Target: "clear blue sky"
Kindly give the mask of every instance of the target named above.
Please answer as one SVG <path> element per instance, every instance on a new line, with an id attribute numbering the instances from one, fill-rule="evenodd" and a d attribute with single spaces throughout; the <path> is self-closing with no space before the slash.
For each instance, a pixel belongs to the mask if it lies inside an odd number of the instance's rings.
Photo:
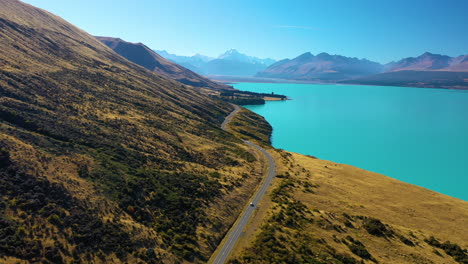
<path id="1" fill-rule="evenodd" d="M 141 42 L 154 49 L 163 49 L 179 55 L 191 55 L 199 53 L 215 57 L 232 47 L 243 53 L 263 58 L 270 57 L 275 59 L 292 58 L 309 51 L 315 54 L 322 52 L 369 59 L 383 63 L 411 56 L 417 56 L 426 51 L 454 56 L 468 53 L 468 0 L 291 0 L 287 1 L 263 0 L 85 0 L 74 1 L 53 0 L 24 0 L 26 2 L 45 9 L 69 21 L 77 26 L 94 35 L 118 37 L 131 42 Z"/>

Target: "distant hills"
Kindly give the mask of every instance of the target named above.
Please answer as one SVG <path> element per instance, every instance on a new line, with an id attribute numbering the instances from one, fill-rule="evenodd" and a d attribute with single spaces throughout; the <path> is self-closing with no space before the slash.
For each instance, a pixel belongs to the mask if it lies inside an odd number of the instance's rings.
<path id="1" fill-rule="evenodd" d="M 315 56 L 308 52 L 301 55 L 293 59 L 287 59 L 279 61 L 260 72 L 255 76 L 261 78 L 268 78 L 301 81 L 334 82 L 354 84 L 383 85 L 440 88 L 468 89 L 468 55 L 464 55 L 456 57 L 451 57 L 427 52 L 417 57 L 405 58 L 399 61 L 389 63 L 384 65 L 364 59 L 353 58 L 337 55 L 332 55 L 325 53 L 321 53 Z"/>
<path id="2" fill-rule="evenodd" d="M 95 37 L 120 55 L 133 62 L 151 71 L 161 74 L 185 84 L 197 87 L 205 87 L 215 89 L 231 89 L 231 87 L 226 85 L 215 82 L 192 71 L 182 66 L 168 60 L 164 58 L 143 44 L 141 43 L 130 43 L 119 38 L 105 37 Z"/>
<path id="3" fill-rule="evenodd" d="M 207 75 L 217 75 L 240 76 L 253 76 L 275 62 L 275 60 L 267 58 L 268 59 L 262 59 L 241 53 L 234 49 L 232 49 L 227 51 L 223 54 L 216 58 L 212 58 L 204 55 L 197 54 L 193 56 L 180 56 L 168 53 L 167 51 L 161 50 L 157 51 L 160 55 L 167 59 L 184 66 L 200 74 Z"/>
<path id="4" fill-rule="evenodd" d="M 333 83 L 400 86 L 438 88 L 468 89 L 468 55 L 453 57 L 428 52 L 416 57 L 410 57 L 384 64 L 368 60 L 325 53 L 320 53 L 316 55 L 307 52 L 295 58 L 276 61 L 272 59 L 261 59 L 240 53 L 234 48 L 216 58 L 212 58 L 198 54 L 190 57 L 171 54 L 165 51 L 158 51 L 163 57 L 203 75 L 209 76 L 217 80 L 230 81 L 271 82 L 328 82 Z"/>
<path id="5" fill-rule="evenodd" d="M 386 72 L 403 71 L 455 71 L 468 72 L 468 55 L 464 55 L 456 57 L 451 57 L 444 55 L 434 54 L 427 52 L 417 57 L 413 57 L 405 58 L 397 62 L 391 62 L 385 65 Z"/>
<path id="6" fill-rule="evenodd" d="M 282 60 L 270 66 L 266 69 L 258 73 L 256 76 L 261 77 L 286 79 L 297 80 L 338 80 L 347 79 L 379 73 L 383 70 L 383 66 L 378 63 L 363 59 L 352 58 L 338 55 L 331 55 L 327 53 L 321 53 L 315 56 L 308 52 L 293 59 L 288 59 Z"/>
<path id="7" fill-rule="evenodd" d="M 387 63 L 384 67 L 386 71 L 375 75 L 366 76 L 352 80 L 346 80 L 340 82 L 344 83 L 375 85 L 405 86 L 414 87 L 440 88 L 463 89 L 468 89 L 468 55 L 464 55 L 456 57 L 451 57 L 427 52 L 417 57 L 406 58 L 396 62 Z"/>

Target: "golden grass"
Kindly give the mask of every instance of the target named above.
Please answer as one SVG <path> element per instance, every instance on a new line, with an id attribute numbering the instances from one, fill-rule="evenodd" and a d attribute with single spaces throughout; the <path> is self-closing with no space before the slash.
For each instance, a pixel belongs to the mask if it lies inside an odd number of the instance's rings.
<path id="1" fill-rule="evenodd" d="M 427 244 L 424 240 L 434 235 L 440 242 L 450 241 L 464 248 L 468 247 L 468 203 L 464 201 L 396 180 L 388 177 L 351 166 L 318 159 L 300 154 L 282 151 L 274 151 L 273 155 L 277 165 L 277 173 L 282 175 L 289 174 L 294 183 L 294 187 L 288 191 L 294 200 L 306 205 L 310 213 L 310 222 L 301 225 L 300 229 L 277 224 L 271 217 L 276 214 L 281 206 L 271 201 L 271 197 L 265 197 L 259 206 L 256 214 L 246 230 L 231 259 L 235 259 L 249 263 L 261 263 L 252 260 L 247 261 L 255 250 L 260 259 L 266 259 L 271 256 L 263 256 L 261 251 L 256 251 L 260 242 L 255 239 L 265 232 L 261 227 L 272 224 L 276 227 L 276 236 L 286 240 L 288 254 L 296 255 L 289 246 L 293 243 L 298 243 L 296 236 L 311 236 L 315 242 L 309 244 L 309 248 L 314 252 L 322 252 L 314 257 L 326 263 L 342 263 L 333 257 L 337 255 L 347 255 L 365 263 L 374 263 L 354 255 L 343 241 L 349 236 L 363 243 L 370 254 L 380 263 L 458 263 L 442 250 Z M 387 237 L 378 237 L 367 232 L 362 220 L 370 217 L 377 219 L 384 223 L 394 234 Z M 278 186 L 282 179 L 277 178 L 269 190 L 270 194 Z M 350 216 L 352 227 L 345 226 L 346 215 Z M 400 237 L 408 239 L 416 246 L 406 245 Z"/>
<path id="2" fill-rule="evenodd" d="M 292 157 L 297 164 L 312 172 L 310 181 L 319 185 L 314 194 L 297 194 L 298 199 L 319 209 L 337 213 L 359 214 L 373 217 L 384 220 L 388 224 L 421 231 L 427 235 L 433 235 L 444 240 L 450 240 L 461 244 L 468 243 L 468 203 L 459 199 L 448 196 L 420 187 L 410 184 L 379 174 L 360 169 L 352 166 L 312 158 L 292 152 Z"/>
<path id="3" fill-rule="evenodd" d="M 91 216 L 107 228 L 109 219 L 120 225 L 114 229 L 129 236 L 129 240 L 139 241 L 132 250 L 116 248 L 127 255 L 111 262 L 131 261 L 131 254 L 151 248 L 166 262 L 182 261 L 183 257 L 197 261 L 208 257 L 235 218 L 235 214 L 244 206 L 260 178 L 261 160 L 247 162 L 249 148 L 238 139 L 220 129 L 221 119 L 229 113 L 231 105 L 208 97 L 205 93 L 149 71 L 126 60 L 89 35 L 63 20 L 49 13 L 14 0 L 0 0 L 0 91 L 0 125 L 0 151 L 8 154 L 15 170 L 26 173 L 34 179 L 44 177 L 48 183 L 56 183 L 72 196 L 74 202 L 93 212 Z M 151 180 L 155 171 L 160 176 L 175 175 L 179 177 L 196 174 L 207 179 L 208 184 L 200 186 L 201 193 L 207 189 L 212 193 L 200 195 L 182 191 L 180 199 L 169 198 L 181 204 L 170 208 L 175 212 L 197 202 L 197 207 L 177 215 L 146 208 L 159 202 L 146 203 L 151 197 L 148 185 L 140 184 L 132 185 L 132 181 Z M 161 221 L 150 223 L 135 212 L 128 203 L 136 202 L 133 191 L 126 190 L 130 185 L 143 187 L 145 193 L 138 197 L 139 208 L 153 219 L 163 216 L 194 226 L 195 230 L 173 231 L 183 224 L 157 229 Z M 177 246 L 193 246 L 174 250 L 172 241 L 161 243 L 161 232 L 167 232 L 181 241 Z M 36 228 L 33 239 L 45 240 L 50 239 L 47 229 L 53 229 L 53 225 L 46 223 L 45 228 Z M 68 261 L 73 243 L 57 234 L 57 242 L 65 247 L 63 258 Z M 79 252 L 75 259 L 95 258 L 95 253 L 102 253 L 109 263 L 113 253 L 94 252 L 87 254 Z M 43 219 L 34 210 L 27 219 L 43 223 Z M 8 205 L 14 204 L 15 196 L 1 197 Z M 11 217 L 20 225 L 26 225 L 17 214 Z M 167 189 L 178 191 L 173 181 Z M 124 206 L 122 196 L 130 197 Z M 86 225 L 77 219 L 75 226 Z M 188 232 L 192 240 L 184 239 Z M 205 185 L 215 184 L 217 189 Z M 185 212 L 188 217 L 178 217 Z M 136 259 L 143 260 L 146 252 L 141 257 Z M 184 220 L 196 215 L 195 219 Z M 9 182 L 9 176 L 2 175 Z M 118 187 L 110 187 L 118 182 Z M 161 207 L 169 207 L 166 202 Z M 167 192 L 160 195 L 166 198 Z M 169 219 L 167 223 L 176 223 Z"/>

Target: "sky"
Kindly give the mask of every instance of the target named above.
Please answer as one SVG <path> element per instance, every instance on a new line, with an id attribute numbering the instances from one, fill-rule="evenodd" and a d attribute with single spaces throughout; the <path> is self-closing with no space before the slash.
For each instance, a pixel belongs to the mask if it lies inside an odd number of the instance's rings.
<path id="1" fill-rule="evenodd" d="M 367 59 L 385 63 L 407 57 L 414 57 L 426 52 L 455 56 L 468 54 L 468 0 L 282 0 L 94 0 L 65 1 L 61 0 L 23 0 L 25 2 L 52 12 L 93 35 L 118 37 L 131 42 L 140 42 L 155 50 L 164 50 L 179 55 L 193 55 L 197 53 L 215 57 L 233 48 L 242 53 L 262 58 L 272 58 L 277 60 L 296 57 L 306 52 L 317 54 L 323 52 Z"/>

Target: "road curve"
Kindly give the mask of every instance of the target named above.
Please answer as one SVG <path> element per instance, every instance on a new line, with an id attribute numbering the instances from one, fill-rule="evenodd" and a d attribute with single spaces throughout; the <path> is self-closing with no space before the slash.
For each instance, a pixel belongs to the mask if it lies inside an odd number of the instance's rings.
<path id="1" fill-rule="evenodd" d="M 244 140 L 244 144 L 245 143 L 255 148 L 261 152 L 266 158 L 268 162 L 268 171 L 266 177 L 260 187 L 249 202 L 245 207 L 241 214 L 239 215 L 238 220 L 231 228 L 227 235 L 221 248 L 217 251 L 217 255 L 212 257 L 213 261 L 212 264 L 221 264 L 225 263 L 229 256 L 231 252 L 246 226 L 254 212 L 256 207 L 265 194 L 273 179 L 276 173 L 275 170 L 275 161 L 267 151 L 261 147 L 255 144 L 248 141 Z M 233 105 L 235 108 L 225 119 L 221 126 L 223 130 L 226 130 L 226 126 L 232 118 L 234 116 L 242 109 L 239 106 Z M 250 206 L 250 202 L 254 204 L 254 206 Z"/>
<path id="2" fill-rule="evenodd" d="M 237 105 L 233 104 L 231 104 L 234 108 L 234 109 L 225 119 L 221 125 L 221 128 L 226 131 L 226 127 L 227 125 L 231 120 L 241 109 L 241 107 Z"/>

